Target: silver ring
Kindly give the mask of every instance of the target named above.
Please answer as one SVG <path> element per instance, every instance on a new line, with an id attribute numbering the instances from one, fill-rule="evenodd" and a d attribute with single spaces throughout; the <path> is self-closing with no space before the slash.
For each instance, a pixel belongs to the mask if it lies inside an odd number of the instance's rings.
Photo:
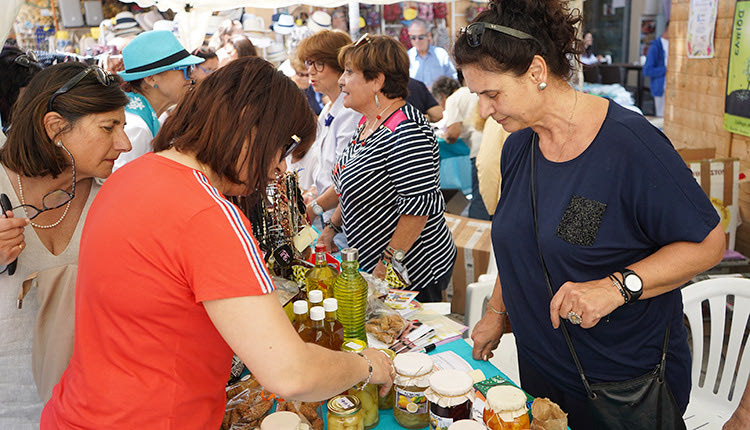
<path id="1" fill-rule="evenodd" d="M 570 311 L 567 316 L 567 319 L 573 324 L 578 325 L 582 323 L 582 319 L 581 316 L 576 313 L 572 311 Z"/>

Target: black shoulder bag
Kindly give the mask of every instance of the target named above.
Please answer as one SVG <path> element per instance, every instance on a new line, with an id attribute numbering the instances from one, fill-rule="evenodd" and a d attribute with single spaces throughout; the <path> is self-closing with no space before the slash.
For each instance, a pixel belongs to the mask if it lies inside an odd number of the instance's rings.
<path id="1" fill-rule="evenodd" d="M 639 377 L 625 381 L 590 384 L 585 375 L 580 361 L 572 343 L 565 321 L 561 321 L 560 327 L 590 401 L 590 411 L 599 428 L 613 430 L 630 430 L 637 429 L 660 430 L 682 430 L 687 428 L 671 391 L 665 379 L 665 367 L 670 328 L 667 324 L 660 362 L 655 369 Z M 535 132 L 531 142 L 531 176 L 530 183 L 535 232 L 539 254 L 550 298 L 554 295 L 551 285 L 549 273 L 543 256 L 539 234 L 535 189 L 535 147 L 537 136 Z"/>

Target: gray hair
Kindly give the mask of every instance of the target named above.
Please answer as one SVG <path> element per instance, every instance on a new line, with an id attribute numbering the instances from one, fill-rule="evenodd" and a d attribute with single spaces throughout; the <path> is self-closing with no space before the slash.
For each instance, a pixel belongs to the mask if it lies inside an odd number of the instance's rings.
<path id="1" fill-rule="evenodd" d="M 432 25 L 425 20 L 421 18 L 415 18 L 410 23 L 408 28 L 410 28 L 415 25 L 420 25 L 425 29 L 425 33 L 429 35 L 432 29 Z"/>

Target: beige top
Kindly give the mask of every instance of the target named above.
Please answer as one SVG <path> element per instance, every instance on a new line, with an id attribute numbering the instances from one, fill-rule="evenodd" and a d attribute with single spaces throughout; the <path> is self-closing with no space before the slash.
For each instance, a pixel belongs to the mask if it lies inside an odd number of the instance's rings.
<path id="1" fill-rule="evenodd" d="M 30 292 L 24 300 L 22 309 L 17 309 L 17 297 L 19 288 L 23 280 L 30 274 L 37 271 L 61 265 L 77 263 L 82 229 L 88 209 L 100 186 L 94 181 L 83 211 L 72 237 L 66 249 L 58 256 L 53 255 L 42 243 L 31 226 L 27 226 L 24 233 L 26 246 L 18 259 L 16 272 L 12 277 L 5 273 L 0 274 L 0 429 L 7 430 L 38 428 L 42 409 L 44 405 L 39 398 L 32 373 L 31 362 L 32 340 L 34 323 L 39 307 L 35 292 Z M 20 204 L 19 200 L 4 168 L 0 165 L 0 192 L 7 194 L 13 207 Z"/>

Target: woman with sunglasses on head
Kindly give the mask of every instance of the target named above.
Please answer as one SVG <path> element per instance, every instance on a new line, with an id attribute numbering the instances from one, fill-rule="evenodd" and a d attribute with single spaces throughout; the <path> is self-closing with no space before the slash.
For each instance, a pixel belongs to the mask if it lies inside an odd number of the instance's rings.
<path id="1" fill-rule="evenodd" d="M 281 306 L 246 217 L 223 196 L 253 195 L 286 168 L 284 159 L 300 143 L 307 146 L 315 137 L 315 121 L 304 97 L 294 83 L 262 58 L 239 58 L 208 77 L 178 105 L 155 141 L 155 151 L 126 165 L 105 183 L 87 219 L 77 287 L 75 347 L 72 360 L 43 413 L 41 429 L 147 429 L 151 428 L 216 429 L 221 425 L 226 405 L 226 390 L 234 351 L 266 390 L 286 399 L 315 401 L 327 399 L 362 381 L 390 387 L 393 369 L 390 359 L 380 351 L 368 349 L 361 354 L 333 351 L 301 341 Z"/>
<path id="2" fill-rule="evenodd" d="M 314 198 L 307 206 L 307 215 L 316 227 L 323 229 L 323 222 L 330 218 L 339 200 L 332 186 L 332 168 L 354 133 L 361 114 L 344 106 L 343 97 L 338 81 L 343 71 L 338 62 L 339 50 L 352 42 L 348 34 L 340 31 L 323 30 L 303 40 L 298 47 L 296 53 L 300 61 L 304 61 L 312 88 L 327 97 L 330 101 L 319 114 L 316 139 L 311 148 L 300 162 L 289 165 L 293 170 L 302 167 L 312 171 L 313 183 L 303 191 Z M 337 238 L 340 246 L 345 246 L 343 235 Z"/>
<path id="3" fill-rule="evenodd" d="M 26 296 L 21 309 L 17 308 L 16 301 L 20 285 L 29 274 L 64 265 L 77 264 L 82 228 L 90 205 L 99 188 L 93 178 L 105 178 L 111 174 L 115 158 L 131 148 L 123 129 L 125 122 L 124 106 L 129 102 L 119 86 L 119 80 L 98 68 L 75 62 L 52 66 L 38 73 L 18 100 L 7 142 L 0 150 L 0 162 L 3 168 L 0 178 L 0 193 L 6 195 L 13 210 L 0 219 L 0 277 L 0 385 L 0 429 L 25 429 L 38 425 L 43 402 L 50 395 L 36 387 L 32 369 L 32 340 L 36 318 L 40 309 L 35 290 Z"/>
<path id="4" fill-rule="evenodd" d="M 356 131 L 333 168 L 334 189 L 339 195 L 339 205 L 318 239 L 329 246 L 334 233 L 343 227 L 349 245 L 358 249 L 361 269 L 381 278 L 386 276 L 387 264 L 405 267 L 412 290 L 420 290 L 416 300 L 424 302 L 442 301 L 442 294 L 450 280 L 456 255 L 456 248 L 444 218 L 445 203 L 439 188 L 439 159 L 438 146 L 432 129 L 422 113 L 403 100 L 408 95 L 409 63 L 405 48 L 393 38 L 386 36 L 372 36 L 365 34 L 357 43 L 346 46 L 339 51 L 339 64 L 345 69 L 340 79 L 344 105 L 362 114 Z"/>
<path id="5" fill-rule="evenodd" d="M 118 73 L 125 82 L 124 88 L 131 102 L 126 106 L 127 125 L 126 131 L 133 147 L 131 151 L 118 159 L 115 169 L 153 150 L 152 143 L 160 128 L 162 115 L 179 101 L 182 95 L 196 83 L 191 77 L 193 65 L 204 63 L 204 59 L 189 54 L 182 46 L 174 34 L 168 31 L 149 31 L 140 34 L 124 48 L 122 54 L 125 70 Z"/>
<path id="6" fill-rule="evenodd" d="M 628 428 L 656 428 L 656 424 L 627 408 L 618 422 L 596 423 L 587 392 L 565 336 L 568 332 L 584 374 L 590 383 L 627 381 L 653 371 L 660 363 L 664 342 L 667 337 L 666 380 L 674 396 L 677 421 L 685 410 L 690 392 L 690 353 L 687 342 L 679 286 L 720 261 L 724 253 L 724 233 L 715 209 L 667 138 L 644 118 L 606 99 L 578 92 L 567 81 L 573 72 L 570 60 L 583 50 L 575 30 L 580 18 L 555 0 L 496 0 L 461 33 L 454 46 L 454 57 L 471 91 L 479 95 L 480 115 L 491 116 L 509 132 L 501 156 L 502 192 L 493 220 L 492 236 L 499 276 L 485 314 L 473 330 L 474 359 L 489 359 L 504 330 L 506 313 L 510 319 L 518 348 L 521 386 L 532 395 L 550 398 L 567 412 L 571 429 L 613 428 L 634 417 Z"/>

